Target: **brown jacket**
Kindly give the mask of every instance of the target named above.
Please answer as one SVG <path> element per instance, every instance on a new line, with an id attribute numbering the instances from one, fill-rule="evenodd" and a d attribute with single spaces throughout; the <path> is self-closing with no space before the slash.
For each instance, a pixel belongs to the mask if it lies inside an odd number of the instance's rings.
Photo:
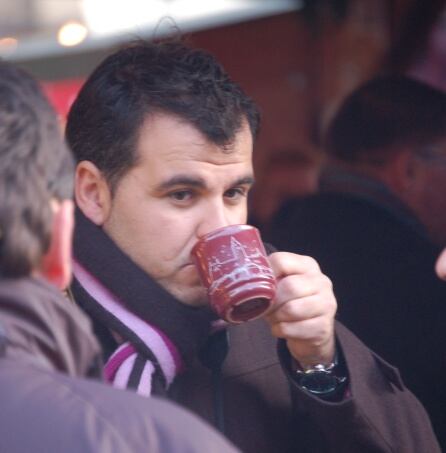
<path id="1" fill-rule="evenodd" d="M 147 400 L 129 392 L 117 390 L 103 384 L 82 378 L 88 375 L 97 374 L 98 368 L 97 358 L 98 346 L 91 332 L 89 322 L 76 306 L 71 304 L 49 285 L 37 279 L 0 280 L 0 452 L 9 453 L 81 453 L 189 452 L 232 452 L 237 451 L 216 432 L 185 411 L 155 398 Z"/>
<path id="2" fill-rule="evenodd" d="M 222 370 L 224 377 L 224 398 L 225 426 L 228 437 L 245 452 L 262 453 L 310 452 L 363 453 L 371 452 L 432 453 L 440 451 L 424 408 L 404 386 L 397 370 L 370 351 L 352 334 L 341 325 L 337 325 L 337 336 L 346 360 L 350 376 L 350 396 L 340 403 L 325 402 L 308 394 L 286 377 L 288 373 L 279 362 L 276 350 L 276 342 L 272 337 L 266 324 L 260 320 L 229 328 L 230 350 Z M 208 370 L 197 361 L 194 366 L 178 379 L 171 391 L 176 400 L 209 420 L 214 420 L 212 397 L 212 379 Z"/>

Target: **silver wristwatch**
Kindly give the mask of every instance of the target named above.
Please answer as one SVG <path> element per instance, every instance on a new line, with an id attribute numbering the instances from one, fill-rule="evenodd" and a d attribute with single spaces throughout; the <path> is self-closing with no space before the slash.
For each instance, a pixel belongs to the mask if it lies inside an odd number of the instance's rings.
<path id="1" fill-rule="evenodd" d="M 347 381 L 347 374 L 345 369 L 340 369 L 336 355 L 334 361 L 328 365 L 318 364 L 306 369 L 300 369 L 298 366 L 296 370 L 296 380 L 298 384 L 312 394 L 322 397 L 331 395 L 335 393 L 337 394 L 339 389 L 344 387 Z"/>

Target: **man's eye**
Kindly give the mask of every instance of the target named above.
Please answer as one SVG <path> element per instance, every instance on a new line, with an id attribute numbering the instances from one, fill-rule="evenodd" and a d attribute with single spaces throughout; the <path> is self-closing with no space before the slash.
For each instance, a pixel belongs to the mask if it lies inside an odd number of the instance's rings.
<path id="1" fill-rule="evenodd" d="M 235 199 L 246 196 L 247 192 L 246 189 L 242 188 L 231 188 L 225 192 L 225 196 L 226 198 Z"/>
<path id="2" fill-rule="evenodd" d="M 176 191 L 169 194 L 169 197 L 175 201 L 187 201 L 191 199 L 192 197 L 192 192 L 189 190 L 179 190 L 181 191 Z"/>

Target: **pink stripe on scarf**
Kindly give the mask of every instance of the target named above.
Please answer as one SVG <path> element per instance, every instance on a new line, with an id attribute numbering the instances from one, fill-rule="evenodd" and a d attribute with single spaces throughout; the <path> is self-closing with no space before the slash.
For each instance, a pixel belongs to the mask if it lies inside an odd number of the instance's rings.
<path id="1" fill-rule="evenodd" d="M 151 391 L 152 385 L 151 387 L 153 372 L 154 374 L 155 369 L 152 363 L 147 361 L 142 372 L 139 384 L 137 388 L 137 393 L 143 396 L 147 397 L 151 395 Z"/>
<path id="2" fill-rule="evenodd" d="M 130 343 L 126 342 L 119 347 L 112 355 L 108 360 L 104 367 L 104 373 L 105 377 L 108 382 L 112 382 L 118 369 L 125 360 L 132 354 L 136 352 L 134 346 Z"/>
<path id="3" fill-rule="evenodd" d="M 138 353 L 134 353 L 127 358 L 120 366 L 117 371 L 113 380 L 113 386 L 120 389 L 126 389 L 128 384 L 129 379 L 134 366 L 135 361 Z"/>

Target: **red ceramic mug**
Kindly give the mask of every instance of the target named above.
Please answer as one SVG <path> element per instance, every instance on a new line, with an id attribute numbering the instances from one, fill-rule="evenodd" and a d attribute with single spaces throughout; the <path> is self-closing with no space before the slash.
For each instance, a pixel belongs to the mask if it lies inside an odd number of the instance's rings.
<path id="1" fill-rule="evenodd" d="M 258 318 L 265 314 L 272 305 L 276 287 L 276 281 L 258 231 L 255 227 L 248 225 L 232 225 L 214 231 L 199 239 L 191 251 L 192 258 L 198 270 L 202 283 L 207 289 L 211 306 L 221 318 L 232 323 L 239 323 Z"/>

